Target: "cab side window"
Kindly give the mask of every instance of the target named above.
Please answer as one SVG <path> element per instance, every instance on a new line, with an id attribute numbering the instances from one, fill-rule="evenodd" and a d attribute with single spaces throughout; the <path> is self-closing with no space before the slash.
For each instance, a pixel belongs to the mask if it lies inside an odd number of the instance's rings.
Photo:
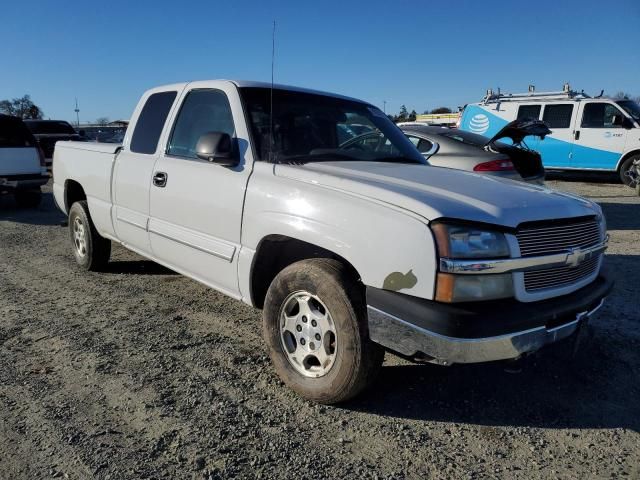
<path id="1" fill-rule="evenodd" d="M 573 109 L 573 104 L 560 104 L 558 105 L 545 105 L 543 116 L 543 121 L 548 124 L 549 128 L 570 128 Z"/>
<path id="2" fill-rule="evenodd" d="M 174 91 L 168 91 L 151 94 L 148 98 L 137 120 L 132 137 L 130 148 L 131 152 L 146 154 L 153 154 L 156 152 L 158 141 L 170 109 L 178 93 Z"/>
<path id="3" fill-rule="evenodd" d="M 200 89 L 189 92 L 184 101 L 175 122 L 166 154 L 197 159 L 195 150 L 197 142 L 202 135 L 209 132 L 219 132 L 226 133 L 233 137 L 235 132 L 232 114 L 228 98 L 224 92 L 214 89 Z"/>
<path id="4" fill-rule="evenodd" d="M 518 111 L 517 116 L 517 120 L 528 119 L 539 119 L 541 109 L 541 105 L 520 105 Z"/>
<path id="5" fill-rule="evenodd" d="M 613 125 L 613 116 L 622 116 L 622 113 L 612 104 L 600 102 L 592 102 L 594 103 L 589 103 L 584 106 L 581 124 L 582 128 L 622 128 L 621 126 Z"/>

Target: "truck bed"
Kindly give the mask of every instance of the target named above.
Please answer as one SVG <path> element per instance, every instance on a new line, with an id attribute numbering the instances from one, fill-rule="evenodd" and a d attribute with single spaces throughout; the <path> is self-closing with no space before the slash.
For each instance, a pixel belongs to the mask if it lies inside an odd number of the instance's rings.
<path id="1" fill-rule="evenodd" d="M 53 188 L 54 196 L 58 205 L 68 212 L 69 206 L 65 204 L 64 194 L 66 183 L 75 181 L 80 184 L 84 190 L 92 213 L 92 217 L 97 229 L 102 235 L 113 236 L 114 232 L 111 220 L 111 181 L 114 161 L 121 144 L 66 141 L 56 143 L 54 154 L 53 169 Z"/>

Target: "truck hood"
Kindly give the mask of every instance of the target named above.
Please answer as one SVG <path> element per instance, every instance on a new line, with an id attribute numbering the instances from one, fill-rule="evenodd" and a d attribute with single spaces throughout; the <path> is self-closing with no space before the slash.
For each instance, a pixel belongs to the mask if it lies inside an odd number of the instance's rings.
<path id="1" fill-rule="evenodd" d="M 440 218 L 450 218 L 489 223 L 514 228 L 521 222 L 601 214 L 600 206 L 581 197 L 530 184 L 457 170 L 416 164 L 408 164 L 356 161 L 311 162 L 301 165 L 275 165 L 275 175 L 284 177 L 380 202 L 410 211 L 430 221 Z"/>

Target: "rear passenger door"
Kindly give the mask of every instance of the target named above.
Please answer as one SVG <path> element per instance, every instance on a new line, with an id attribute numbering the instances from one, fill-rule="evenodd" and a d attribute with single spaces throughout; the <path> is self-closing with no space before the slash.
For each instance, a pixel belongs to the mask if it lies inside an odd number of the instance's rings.
<path id="1" fill-rule="evenodd" d="M 537 148 L 542 157 L 543 165 L 547 168 L 571 168 L 573 165 L 572 158 L 572 154 L 574 138 L 574 128 L 575 118 L 574 103 L 548 103 L 543 106 L 542 120 L 547 123 L 552 133 L 539 142 Z"/>
<path id="2" fill-rule="evenodd" d="M 165 183 L 152 185 L 150 197 L 151 215 L 149 230 L 152 251 L 155 258 L 196 279 L 231 296 L 238 298 L 237 261 L 239 253 L 242 215 L 245 191 L 253 160 L 250 151 L 243 111 L 237 89 L 229 82 L 197 82 L 184 92 L 171 129 L 166 136 L 165 147 L 155 167 L 154 176 L 163 176 Z M 213 131 L 227 133 L 233 138 L 240 155 L 240 164 L 234 167 L 225 167 L 198 158 L 195 153 L 196 144 L 201 135 Z"/>
<path id="3" fill-rule="evenodd" d="M 113 221 L 119 239 L 128 247 L 146 254 L 150 253 L 149 237 L 147 232 L 149 217 L 149 196 L 154 166 L 158 158 L 158 144 L 167 119 L 179 92 L 174 90 L 151 92 L 142 102 L 142 108 L 132 120 L 134 127 L 131 137 L 127 134 L 123 147 L 117 157 L 114 169 L 112 188 L 114 207 L 112 211 Z"/>

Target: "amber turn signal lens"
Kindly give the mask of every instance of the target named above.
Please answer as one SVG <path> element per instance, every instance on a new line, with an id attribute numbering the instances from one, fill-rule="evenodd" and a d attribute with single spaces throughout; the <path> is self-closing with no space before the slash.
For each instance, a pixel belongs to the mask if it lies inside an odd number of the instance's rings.
<path id="1" fill-rule="evenodd" d="M 441 302 L 451 303 L 454 297 L 455 279 L 454 275 L 446 273 L 438 273 L 437 275 L 435 300 Z"/>

